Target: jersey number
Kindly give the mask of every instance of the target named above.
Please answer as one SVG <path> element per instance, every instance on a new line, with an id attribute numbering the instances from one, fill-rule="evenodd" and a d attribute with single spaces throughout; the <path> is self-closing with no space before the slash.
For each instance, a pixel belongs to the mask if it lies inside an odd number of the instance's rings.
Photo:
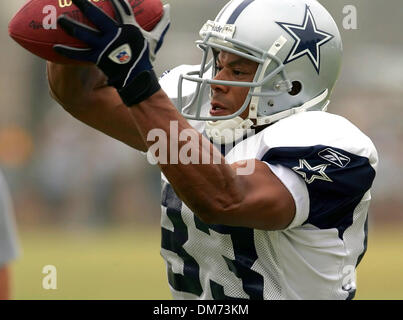
<path id="1" fill-rule="evenodd" d="M 182 202 L 176 195 L 172 187 L 168 184 L 164 183 L 162 193 L 162 205 L 167 208 L 166 213 L 174 228 L 172 232 L 162 226 L 162 248 L 176 253 L 183 261 L 183 274 L 175 273 L 172 267 L 168 263 L 168 281 L 173 288 L 178 291 L 190 293 L 199 296 L 204 292 L 200 280 L 200 267 L 196 260 L 184 249 L 184 245 L 189 239 L 189 235 L 187 226 L 181 216 Z M 235 227 L 231 227 L 220 225 L 207 225 L 194 216 L 196 228 L 210 236 L 210 229 L 220 234 L 227 235 L 231 237 L 235 259 L 230 259 L 222 255 L 230 271 L 234 273 L 242 282 L 242 286 L 245 293 L 252 299 L 256 300 L 263 299 L 263 276 L 251 269 L 254 263 L 257 259 L 257 255 L 254 243 L 254 234 L 252 229 Z M 225 295 L 223 286 L 211 280 L 210 281 L 210 288 L 214 299 L 238 299 L 240 298 L 230 297 Z"/>

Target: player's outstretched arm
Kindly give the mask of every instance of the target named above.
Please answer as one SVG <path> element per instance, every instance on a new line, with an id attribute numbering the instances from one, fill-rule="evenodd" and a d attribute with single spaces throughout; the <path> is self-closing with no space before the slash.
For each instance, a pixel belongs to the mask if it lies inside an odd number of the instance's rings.
<path id="1" fill-rule="evenodd" d="M 95 66 L 84 66 L 62 65 L 48 62 L 47 67 L 48 79 L 51 96 L 68 112 L 74 117 L 88 125 L 138 150 L 145 151 L 146 147 L 135 126 L 128 109 L 123 103 L 116 89 L 106 84 L 106 78 L 102 72 Z"/>
<path id="2" fill-rule="evenodd" d="M 164 16 L 152 32 L 146 32 L 139 27 L 126 0 L 111 0 L 119 18 L 116 22 L 90 2 L 83 0 L 71 0 L 102 32 L 95 33 L 88 28 L 69 18 L 63 16 L 58 19 L 59 25 L 69 34 L 87 43 L 89 48 L 84 50 L 60 45 L 53 46 L 56 51 L 72 59 L 93 62 L 108 78 L 108 83 L 115 87 L 125 105 L 129 107 L 132 118 L 145 143 L 149 148 L 151 143 L 146 137 L 154 129 L 165 132 L 168 142 L 176 138 L 170 134 L 170 124 L 174 121 L 178 121 L 178 131 L 181 132 L 186 129 L 192 131 L 197 138 L 191 142 L 197 150 L 207 149 L 199 154 L 210 153 L 212 160 L 215 147 L 199 133 L 181 116 L 160 86 L 153 70 L 152 62 L 164 38 L 165 33 L 169 25 L 169 7 L 165 7 Z M 268 167 L 262 163 L 257 163 L 255 173 L 247 177 L 241 177 L 236 174 L 235 169 L 226 163 L 221 155 L 219 163 L 202 165 L 177 163 L 159 164 L 163 172 L 181 199 L 205 222 L 211 224 L 224 224 L 270 230 L 282 229 L 288 226 L 295 214 L 295 207 L 291 195 L 276 177 L 270 174 Z M 167 153 L 170 160 L 170 154 L 179 152 L 167 145 Z M 123 62 L 116 58 L 122 55 L 127 59 Z M 183 140 L 178 147 L 179 151 L 185 143 Z M 245 196 L 247 190 L 249 197 Z"/>
<path id="3" fill-rule="evenodd" d="M 162 43 L 170 24 L 169 15 L 169 5 L 164 5 L 164 14 L 160 21 L 151 32 L 144 31 L 137 23 L 130 6 L 125 0 L 113 0 L 112 4 L 115 9 L 118 19 L 114 20 L 90 2 L 83 0 L 71 0 L 97 27 L 100 32 L 96 32 L 67 16 L 58 17 L 58 24 L 69 34 L 87 43 L 90 48 L 80 49 L 63 45 L 55 45 L 54 50 L 68 58 L 94 63 L 93 67 L 59 66 L 52 63 L 48 63 L 49 83 L 56 99 L 75 117 L 87 124 L 137 149 L 145 152 L 146 148 L 133 122 L 125 105 L 131 105 L 147 98 L 160 89 L 157 78 L 153 70 L 152 62 Z M 96 64 L 100 70 L 96 70 Z"/>
<path id="4" fill-rule="evenodd" d="M 178 159 L 178 161 L 168 161 L 168 163 L 158 163 L 162 171 L 180 198 L 202 221 L 208 224 L 220 224 L 253 228 L 265 230 L 278 230 L 285 229 L 293 220 L 296 212 L 296 208 L 292 195 L 265 163 L 255 159 L 228 164 L 213 144 L 212 144 L 186 121 L 172 104 L 162 89 L 149 98 L 130 108 L 131 113 L 136 124 L 149 148 L 155 142 L 146 140 L 146 135 L 154 129 L 162 130 L 166 135 L 166 141 L 175 141 L 176 147 L 172 147 L 170 143 L 165 144 L 167 159 Z M 180 154 L 185 147 L 189 150 L 198 150 L 198 158 L 196 163 L 182 163 Z M 180 135 L 186 130 L 191 139 L 180 139 L 171 133 L 171 122 L 175 122 Z M 254 167 L 248 174 L 238 175 L 237 168 Z M 203 155 L 208 155 L 209 163 L 203 164 Z"/>

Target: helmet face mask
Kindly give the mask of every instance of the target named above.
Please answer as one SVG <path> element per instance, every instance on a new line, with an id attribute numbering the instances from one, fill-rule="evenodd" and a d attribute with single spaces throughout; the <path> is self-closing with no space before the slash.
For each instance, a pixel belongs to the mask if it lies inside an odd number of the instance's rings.
<path id="1" fill-rule="evenodd" d="M 198 46 L 203 52 L 203 62 L 199 72 L 188 73 L 180 76 L 179 85 L 179 90 L 181 89 L 183 80 L 193 81 L 197 83 L 196 93 L 193 99 L 188 105 L 181 107 L 182 113 L 186 118 L 194 120 L 203 120 L 207 121 L 226 120 L 236 117 L 243 113 L 246 109 L 254 96 L 275 96 L 281 93 L 281 91 L 267 90 L 263 92 L 256 90 L 266 86 L 271 81 L 280 74 L 283 82 L 287 82 L 284 70 L 284 66 L 280 60 L 275 56 L 268 52 L 264 52 L 255 48 L 244 46 L 231 39 L 225 39 L 231 46 L 225 46 L 221 44 L 217 43 L 217 35 L 213 32 L 208 32 L 203 41 L 197 41 Z M 197 99 L 204 90 L 210 90 L 210 85 L 218 85 L 242 87 L 249 87 L 250 89 L 244 103 L 237 112 L 227 116 L 203 116 L 199 114 L 189 114 L 186 110 L 197 101 L 198 103 L 197 111 L 201 109 L 201 98 L 198 102 Z M 215 60 L 213 57 L 208 64 L 204 63 L 208 60 L 209 53 L 213 52 L 217 54 L 221 50 L 225 51 L 258 63 L 258 67 L 253 82 L 248 82 L 217 80 L 200 76 L 206 72 L 208 68 L 212 68 L 212 75 L 216 75 Z M 265 74 L 264 69 L 266 64 L 270 63 L 271 61 L 275 61 L 276 67 L 270 74 Z M 254 50 L 256 55 L 244 52 L 245 49 Z M 291 84 L 287 83 L 286 91 L 291 90 Z M 181 103 L 181 90 L 178 98 Z M 280 87 L 278 89 L 285 89 Z"/>
<path id="2" fill-rule="evenodd" d="M 326 9 L 315 0 L 232 0 L 220 12 L 215 21 L 209 21 L 202 27 L 200 34 L 203 40 L 197 41 L 197 45 L 203 52 L 203 58 L 199 72 L 185 74 L 180 77 L 178 88 L 178 107 L 186 119 L 208 121 L 223 121 L 236 118 L 249 107 L 248 119 L 252 119 L 256 126 L 272 123 L 298 112 L 309 110 L 322 110 L 326 108 L 331 91 L 337 79 L 341 63 L 342 47 L 340 35 L 336 24 Z M 243 104 L 236 113 L 226 116 L 202 116 L 203 97 L 210 92 L 210 85 L 249 87 L 249 92 Z M 214 80 L 215 68 L 213 61 L 208 59 L 212 52 L 218 52 L 222 50 L 259 63 L 253 82 L 245 82 Z M 182 89 L 183 81 L 196 82 L 196 91 L 190 102 L 184 106 L 182 99 Z M 209 68 L 213 77 L 204 77 Z"/>

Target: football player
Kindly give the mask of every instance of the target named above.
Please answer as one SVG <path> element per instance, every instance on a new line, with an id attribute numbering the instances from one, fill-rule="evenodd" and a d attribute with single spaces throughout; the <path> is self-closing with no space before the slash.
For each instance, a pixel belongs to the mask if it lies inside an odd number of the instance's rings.
<path id="1" fill-rule="evenodd" d="M 18 257 L 18 246 L 16 236 L 16 232 L 12 214 L 13 214 L 12 202 L 10 196 L 8 187 L 2 173 L 0 171 L 0 300 L 6 300 L 11 298 L 11 277 L 10 262 Z"/>
<path id="2" fill-rule="evenodd" d="M 162 255 L 166 262 L 169 285 L 175 299 L 352 299 L 356 291 L 355 270 L 366 250 L 367 228 L 367 214 L 378 160 L 376 150 L 370 139 L 345 118 L 325 112 L 341 65 L 342 44 L 337 25 L 324 7 L 315 0 L 231 0 L 219 13 L 214 21 L 210 20 L 202 27 L 197 45 L 203 52 L 201 66 L 178 66 L 158 81 L 153 70 L 153 63 L 168 26 L 168 6 L 162 20 L 151 33 L 139 29 L 126 0 L 112 0 L 120 18 L 116 22 L 85 0 L 72 0 L 100 30 L 90 29 L 67 17 L 60 17 L 58 21 L 65 31 L 88 44 L 88 49 L 76 49 L 61 44 L 54 47 L 56 51 L 70 58 L 95 63 L 97 67 L 62 66 L 48 63 L 48 75 L 52 94 L 73 116 L 95 128 L 139 150 L 150 150 L 156 141 L 147 138 L 150 132 L 163 132 L 170 142 L 157 155 L 166 151 L 170 160 L 166 163 L 158 162 L 162 172 Z M 198 150 L 196 161 L 181 161 L 183 155 Z M 217 160 L 216 154 L 221 148 L 223 153 L 217 161 L 203 162 L 204 157 Z M 245 175 L 240 172 L 252 163 L 254 168 Z"/>

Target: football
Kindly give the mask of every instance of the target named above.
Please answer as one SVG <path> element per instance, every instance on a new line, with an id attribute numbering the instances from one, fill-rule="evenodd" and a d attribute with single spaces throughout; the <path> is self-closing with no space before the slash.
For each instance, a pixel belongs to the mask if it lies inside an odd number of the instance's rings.
<path id="1" fill-rule="evenodd" d="M 87 47 L 85 43 L 68 35 L 57 23 L 57 19 L 60 15 L 65 14 L 80 22 L 95 28 L 95 27 L 70 0 L 28 0 L 26 4 L 18 11 L 9 23 L 9 35 L 20 45 L 32 53 L 46 60 L 63 64 L 78 64 L 83 63 L 69 59 L 60 55 L 53 50 L 54 44 L 61 44 L 78 48 L 83 48 Z M 129 0 L 137 22 L 145 31 L 151 31 L 163 16 L 163 5 L 160 0 Z M 88 0 L 112 17 L 115 18 L 115 13 L 112 5 L 109 0 Z"/>

